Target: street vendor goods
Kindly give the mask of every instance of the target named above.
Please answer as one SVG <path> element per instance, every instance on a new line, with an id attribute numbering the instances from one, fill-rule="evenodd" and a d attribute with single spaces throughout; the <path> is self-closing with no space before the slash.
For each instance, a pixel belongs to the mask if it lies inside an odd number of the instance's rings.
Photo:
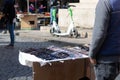
<path id="1" fill-rule="evenodd" d="M 32 62 L 39 62 L 42 66 L 48 63 L 50 64 L 52 62 L 58 62 L 56 61 L 64 62 L 66 60 L 73 60 L 83 58 L 87 58 L 89 57 L 85 54 L 87 54 L 87 50 L 84 49 L 80 47 L 65 48 L 62 48 L 54 46 L 48 46 L 50 47 L 42 48 L 29 48 L 22 51 L 20 51 L 19 56 L 19 62 L 23 65 L 25 65 L 32 66 Z"/>
<path id="2" fill-rule="evenodd" d="M 83 49 L 78 47 L 70 48 L 61 48 L 53 46 L 49 46 L 51 47 L 43 48 L 29 48 L 24 50 L 23 52 L 29 54 L 33 55 L 44 60 L 53 60 L 58 59 L 71 58 L 71 59 L 81 57 L 82 56 L 81 51 L 83 52 L 84 51 L 80 49 Z"/>
<path id="3" fill-rule="evenodd" d="M 69 56 L 69 54 L 67 52 L 61 51 L 56 52 L 52 50 L 45 48 L 41 48 L 37 49 L 33 48 L 29 48 L 29 49 L 24 50 L 24 52 L 29 54 L 34 55 L 37 57 L 41 58 L 42 59 L 48 60 L 59 59 L 65 58 Z"/>

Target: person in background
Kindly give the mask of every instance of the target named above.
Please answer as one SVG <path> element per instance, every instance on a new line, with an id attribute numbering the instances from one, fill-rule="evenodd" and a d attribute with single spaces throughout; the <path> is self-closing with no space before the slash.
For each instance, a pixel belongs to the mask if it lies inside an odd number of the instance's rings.
<path id="1" fill-rule="evenodd" d="M 14 6 L 15 8 L 15 12 L 18 13 L 19 11 L 19 6 L 17 2 Z"/>
<path id="2" fill-rule="evenodd" d="M 15 42 L 14 35 L 14 27 L 13 20 L 15 19 L 16 15 L 14 6 L 15 2 L 14 0 L 6 0 L 4 4 L 3 13 L 4 16 L 6 20 L 6 25 L 10 34 L 10 44 L 5 47 L 12 47 L 13 49 L 14 45 L 14 40 Z"/>
<path id="3" fill-rule="evenodd" d="M 91 63 L 94 65 L 95 74 L 96 76 L 96 80 L 115 80 L 115 79 L 120 73 L 120 0 L 98 0 L 98 3 L 96 7 L 95 20 L 93 31 L 92 41 L 91 42 L 89 54 Z"/>
<path id="4" fill-rule="evenodd" d="M 39 9 L 39 13 L 44 13 L 44 9 L 47 7 L 43 6 L 43 4 L 40 4 Z"/>
<path id="5" fill-rule="evenodd" d="M 7 19 L 3 16 L 5 15 L 3 15 L 0 20 L 1 25 L 0 23 L 0 25 L 3 27 L 4 31 L 3 29 L 3 34 L 7 34 L 7 25 L 6 27 Z"/>
<path id="6" fill-rule="evenodd" d="M 57 6 L 57 0 L 50 0 L 50 25 L 52 25 L 53 21 L 53 13 L 52 13 L 54 6 Z"/>
<path id="7" fill-rule="evenodd" d="M 29 12 L 31 13 L 35 13 L 35 8 L 33 4 L 31 3 L 29 7 Z"/>

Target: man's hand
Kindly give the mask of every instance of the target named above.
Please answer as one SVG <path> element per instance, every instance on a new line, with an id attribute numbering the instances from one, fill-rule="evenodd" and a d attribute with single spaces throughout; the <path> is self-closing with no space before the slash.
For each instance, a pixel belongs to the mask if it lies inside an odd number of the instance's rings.
<path id="1" fill-rule="evenodd" d="M 96 64 L 96 59 L 94 59 L 90 58 L 90 62 L 94 65 Z"/>

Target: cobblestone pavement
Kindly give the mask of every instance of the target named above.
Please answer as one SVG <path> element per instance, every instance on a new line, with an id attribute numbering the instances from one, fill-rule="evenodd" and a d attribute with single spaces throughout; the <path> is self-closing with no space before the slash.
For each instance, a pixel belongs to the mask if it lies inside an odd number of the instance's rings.
<path id="1" fill-rule="evenodd" d="M 31 47 L 39 48 L 37 47 L 47 47 L 53 45 L 61 47 L 72 46 L 76 46 L 87 43 L 89 44 L 90 40 L 90 38 L 85 38 L 87 39 L 82 38 L 76 39 L 72 38 L 60 37 L 54 37 L 49 34 L 49 33 L 37 31 L 16 31 L 16 33 L 18 33 L 15 38 L 16 43 L 15 44 L 15 48 L 13 49 L 6 49 L 5 46 L 6 45 L 9 43 L 9 34 L 7 33 L 8 34 L 3 34 L 1 31 L 0 36 L 0 80 L 33 80 L 32 75 L 32 68 L 25 66 L 21 65 L 18 60 L 18 58 L 19 50 L 23 50 Z"/>
<path id="2" fill-rule="evenodd" d="M 0 36 L 0 80 L 32 80 L 32 68 L 30 68 L 26 66 L 21 65 L 18 60 L 18 58 L 19 50 L 23 50 L 28 48 L 31 47 L 37 47 L 35 48 L 42 47 L 47 47 L 51 45 L 60 46 L 60 47 L 71 46 L 74 44 L 74 46 L 77 44 L 71 43 L 75 40 L 70 38 L 54 37 L 49 34 L 49 33 L 37 31 L 28 31 L 24 30 L 26 31 L 17 31 L 15 32 L 19 34 L 15 36 L 15 42 L 16 40 L 15 47 L 14 49 L 7 49 L 6 50 L 5 45 L 9 44 L 9 34 L 7 33 L 8 34 L 3 34 L 1 31 Z M 75 39 L 78 40 L 80 39 Z M 75 42 L 77 42 L 76 40 Z"/>

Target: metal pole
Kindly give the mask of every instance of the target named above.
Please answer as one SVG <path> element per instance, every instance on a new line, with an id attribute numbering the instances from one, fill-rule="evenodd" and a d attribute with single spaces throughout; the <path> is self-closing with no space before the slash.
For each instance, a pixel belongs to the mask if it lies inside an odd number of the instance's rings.
<path id="1" fill-rule="evenodd" d="M 37 0 L 35 0 L 35 13 L 37 13 Z"/>
<path id="2" fill-rule="evenodd" d="M 29 0 L 27 0 L 27 12 L 29 15 Z"/>

